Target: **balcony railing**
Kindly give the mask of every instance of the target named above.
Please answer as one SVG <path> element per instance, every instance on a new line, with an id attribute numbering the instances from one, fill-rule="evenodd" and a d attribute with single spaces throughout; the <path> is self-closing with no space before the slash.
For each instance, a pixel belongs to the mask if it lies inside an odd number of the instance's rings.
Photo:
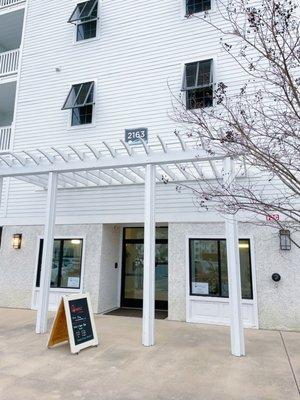
<path id="1" fill-rule="evenodd" d="M 21 3 L 22 3 L 26 0 L 0 0 L 0 9 L 7 7 L 8 7 Z"/>
<path id="2" fill-rule="evenodd" d="M 18 69 L 19 61 L 19 56 L 20 50 L 18 49 L 0 53 L 0 77 L 2 76 L 9 75 L 17 73 Z"/>
<path id="3" fill-rule="evenodd" d="M 8 127 L 0 127 L 0 153 L 4 153 L 10 151 L 11 149 L 12 140 L 11 139 L 11 133 L 12 131 L 11 126 L 6 126 Z"/>

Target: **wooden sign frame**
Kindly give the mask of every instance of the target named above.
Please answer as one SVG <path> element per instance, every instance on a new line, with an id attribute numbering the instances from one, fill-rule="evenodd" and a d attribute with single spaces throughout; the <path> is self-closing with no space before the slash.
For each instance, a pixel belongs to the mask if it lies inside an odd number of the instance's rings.
<path id="1" fill-rule="evenodd" d="M 98 339 L 95 325 L 94 316 L 92 310 L 90 298 L 88 294 L 75 294 L 73 295 L 62 296 L 51 330 L 48 342 L 46 347 L 50 348 L 60 343 L 64 342 L 69 341 L 70 348 L 72 355 L 78 353 L 85 348 L 93 346 L 98 346 Z M 92 334 L 93 338 L 77 345 L 75 341 L 70 306 L 70 302 L 78 300 L 82 300 L 86 299 L 87 304 L 87 308 L 91 325 Z"/>

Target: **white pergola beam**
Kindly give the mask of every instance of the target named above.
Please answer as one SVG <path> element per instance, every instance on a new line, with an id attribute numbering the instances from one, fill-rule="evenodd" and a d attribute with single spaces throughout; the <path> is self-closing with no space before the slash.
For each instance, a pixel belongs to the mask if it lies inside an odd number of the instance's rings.
<path id="1" fill-rule="evenodd" d="M 112 179 L 119 183 L 120 184 L 124 184 L 124 177 L 117 173 L 116 171 L 112 170 L 101 170 L 101 173 L 105 175 L 111 179 Z"/>
<path id="2" fill-rule="evenodd" d="M 101 171 L 97 171 L 93 170 L 94 171 L 88 171 L 88 174 L 91 176 L 93 176 L 102 181 L 108 185 L 111 185 L 112 183 L 112 178 L 106 174 L 102 173 Z"/>
<path id="3" fill-rule="evenodd" d="M 86 186 L 86 187 L 90 187 L 91 186 L 91 182 L 84 176 L 83 177 L 82 173 L 77 172 L 73 172 L 72 175 L 72 179 L 78 183 L 80 186 L 80 184 Z"/>
<path id="4" fill-rule="evenodd" d="M 84 161 L 72 160 L 68 157 L 68 161 L 57 160 L 52 164 L 47 161 L 41 161 L 39 165 L 35 165 L 32 161 L 26 159 L 26 165 L 22 166 L 16 162 L 9 166 L 2 167 L 0 171 L 0 176 L 5 177 L 41 174 L 47 174 L 51 172 L 67 173 L 70 172 L 96 170 L 102 170 L 102 171 L 121 168 L 140 167 L 144 167 L 148 164 L 155 165 L 161 165 L 192 162 L 193 161 L 202 162 L 213 160 L 221 160 L 225 157 L 221 155 L 210 156 L 206 151 L 198 149 L 191 149 L 184 152 L 181 150 L 177 151 L 159 152 L 151 152 L 151 154 L 147 155 L 138 154 L 134 156 L 102 157 L 98 159 L 88 159 Z"/>
<path id="5" fill-rule="evenodd" d="M 184 177 L 186 180 L 190 180 L 192 177 L 191 178 L 191 174 L 188 173 L 184 168 L 184 167 L 178 164 L 176 164 L 176 166 L 177 168 Z"/>
<path id="6" fill-rule="evenodd" d="M 78 180 L 80 184 L 82 184 L 88 187 L 91 187 L 91 184 L 100 186 L 100 181 L 92 176 L 89 176 L 87 171 L 83 171 L 85 172 L 74 172 L 73 177 L 74 175 L 74 179 Z"/>
<path id="7" fill-rule="evenodd" d="M 39 294 L 38 301 L 38 308 L 36 326 L 36 333 L 46 333 L 47 331 L 49 296 L 51 277 L 53 253 L 55 220 L 56 210 L 57 189 L 58 177 L 57 173 L 49 172 L 46 208 L 46 217 L 44 233 L 44 243 L 43 252 Z"/>
<path id="8" fill-rule="evenodd" d="M 67 176 L 64 174 L 59 174 L 59 181 L 61 181 L 67 184 L 71 185 L 72 188 L 78 188 L 78 182 L 68 176 Z"/>
<path id="9" fill-rule="evenodd" d="M 145 174 L 144 172 L 137 168 L 129 168 L 129 170 L 139 177 L 141 179 L 144 181 L 145 179 Z"/>
<path id="10" fill-rule="evenodd" d="M 245 346 L 243 322 L 242 311 L 242 303 L 241 284 L 240 267 L 239 246 L 238 227 L 235 215 L 225 215 L 226 239 L 228 272 L 229 292 L 229 296 L 231 328 L 231 353 L 235 356 L 240 357 L 245 355 Z M 224 164 L 224 173 L 225 171 L 224 181 L 225 185 L 231 185 L 234 180 L 234 169 L 233 160 L 226 158 Z"/>
<path id="11" fill-rule="evenodd" d="M 41 179 L 37 176 L 29 176 L 31 177 L 21 176 L 23 177 L 18 177 L 18 180 L 23 181 L 32 185 L 40 187 L 44 189 L 48 188 L 47 187 L 47 181 Z"/>
<path id="12" fill-rule="evenodd" d="M 143 319 L 142 342 L 145 347 L 153 346 L 155 341 L 154 334 L 155 299 L 155 182 L 156 178 L 155 173 L 155 165 L 146 165 L 145 184 L 145 195 L 144 238 L 144 268 L 143 291 Z"/>
<path id="13" fill-rule="evenodd" d="M 176 174 L 172 171 L 171 172 L 170 168 L 164 165 L 159 165 L 160 167 L 166 175 L 174 181 L 179 181 L 179 179 Z"/>
<path id="14" fill-rule="evenodd" d="M 198 176 L 195 178 L 203 179 L 203 172 L 201 168 L 196 162 L 192 162 L 192 164 L 194 168 L 195 169 Z"/>
<path id="15" fill-rule="evenodd" d="M 89 179 L 92 182 L 100 186 L 108 186 L 108 183 L 102 179 L 100 177 L 90 173 L 89 171 L 86 171 L 84 174 L 88 180 Z"/>
<path id="16" fill-rule="evenodd" d="M 138 183 L 136 174 L 134 174 L 128 170 L 122 168 L 115 171 L 120 174 L 120 175 L 124 177 L 129 181 L 133 183 Z"/>

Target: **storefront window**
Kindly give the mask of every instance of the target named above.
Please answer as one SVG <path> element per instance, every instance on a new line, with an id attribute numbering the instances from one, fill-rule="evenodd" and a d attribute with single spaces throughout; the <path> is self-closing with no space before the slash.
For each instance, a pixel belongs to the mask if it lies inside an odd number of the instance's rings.
<path id="1" fill-rule="evenodd" d="M 53 259 L 51 277 L 51 288 L 57 288 L 80 289 L 81 276 L 82 250 L 83 239 L 54 239 Z M 40 245 L 37 276 L 36 285 L 38 288 L 40 285 L 40 278 L 42 261 L 43 245 L 43 239 L 40 240 Z"/>
<path id="2" fill-rule="evenodd" d="M 226 240 L 204 239 L 190 239 L 190 295 L 196 295 L 222 297 L 229 297 L 228 280 L 227 259 Z M 253 299 L 250 253 L 250 241 L 246 239 L 239 240 L 242 294 L 243 299 Z"/>

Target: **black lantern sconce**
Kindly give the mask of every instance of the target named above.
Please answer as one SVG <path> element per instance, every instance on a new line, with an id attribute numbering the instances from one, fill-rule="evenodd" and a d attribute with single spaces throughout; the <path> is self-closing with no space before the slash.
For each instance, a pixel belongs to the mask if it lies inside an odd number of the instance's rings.
<path id="1" fill-rule="evenodd" d="M 280 245 L 280 249 L 283 250 L 291 250 L 291 241 L 290 232 L 291 231 L 282 229 L 279 231 Z"/>
<path id="2" fill-rule="evenodd" d="M 13 236 L 12 245 L 14 249 L 21 249 L 22 241 L 22 234 L 14 234 Z"/>

